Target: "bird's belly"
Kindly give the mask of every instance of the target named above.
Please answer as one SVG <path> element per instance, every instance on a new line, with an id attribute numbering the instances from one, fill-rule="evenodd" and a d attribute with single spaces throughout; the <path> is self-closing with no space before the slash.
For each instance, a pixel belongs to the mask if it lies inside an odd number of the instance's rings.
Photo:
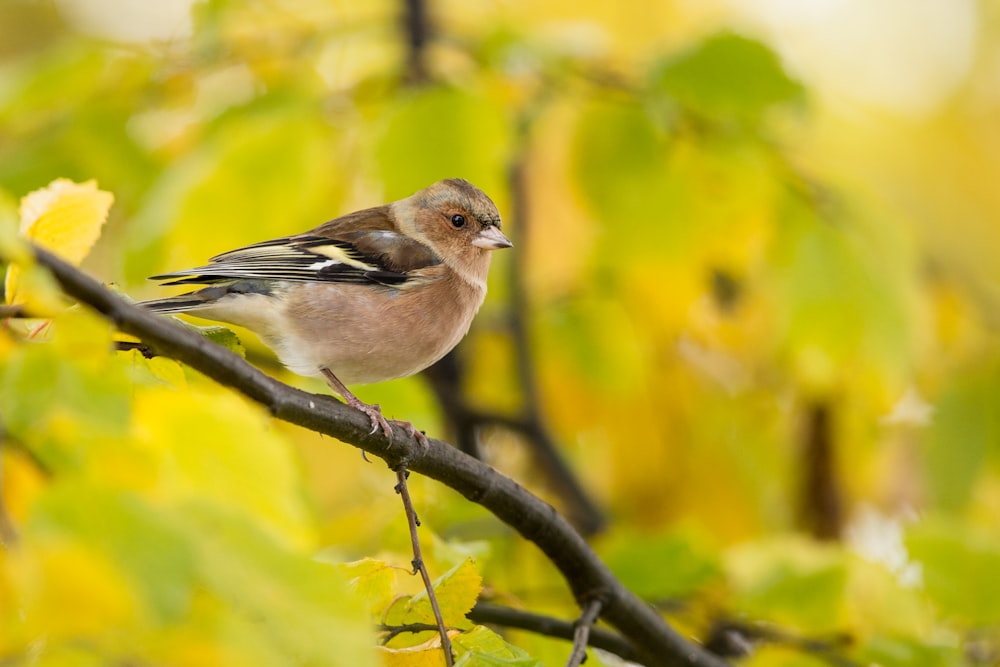
<path id="1" fill-rule="evenodd" d="M 454 347 L 466 333 L 479 304 L 470 307 L 459 300 L 445 299 L 437 304 L 433 312 L 406 306 L 412 295 L 400 290 L 378 307 L 360 291 L 357 299 L 350 298 L 352 286 L 337 286 L 344 291 L 336 311 L 310 311 L 298 307 L 297 326 L 279 340 L 267 341 L 289 369 L 301 375 L 317 376 L 320 368 L 328 368 L 345 384 L 371 384 L 412 375 L 431 365 Z"/>

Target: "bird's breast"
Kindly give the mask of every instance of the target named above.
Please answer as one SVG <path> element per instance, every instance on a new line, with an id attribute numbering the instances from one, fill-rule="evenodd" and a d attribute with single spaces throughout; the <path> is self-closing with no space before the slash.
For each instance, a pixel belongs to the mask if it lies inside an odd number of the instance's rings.
<path id="1" fill-rule="evenodd" d="M 369 384 L 412 375 L 434 363 L 457 345 L 465 335 L 485 296 L 485 289 L 468 283 L 451 273 L 400 289 L 378 286 L 328 283 L 322 284 L 305 284 L 288 291 L 284 297 L 287 335 L 278 340 L 268 342 L 292 371 L 305 375 L 316 375 L 322 367 L 328 368 L 345 384 Z"/>

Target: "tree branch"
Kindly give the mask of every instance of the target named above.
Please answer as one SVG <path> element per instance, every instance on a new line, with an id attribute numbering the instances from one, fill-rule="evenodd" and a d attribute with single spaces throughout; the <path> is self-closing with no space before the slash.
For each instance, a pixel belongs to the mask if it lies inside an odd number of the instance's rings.
<path id="1" fill-rule="evenodd" d="M 524 281 L 526 261 L 531 237 L 528 199 L 529 188 L 526 170 L 526 147 L 535 109 L 523 111 L 518 127 L 520 148 L 508 166 L 507 179 L 511 197 L 511 213 L 512 227 L 517 231 L 516 242 L 511 251 L 511 267 L 507 273 L 510 304 L 508 316 L 518 378 L 524 400 L 522 411 L 523 432 L 532 444 L 535 458 L 545 471 L 555 492 L 565 499 L 567 513 L 584 534 L 591 535 L 601 531 L 606 523 L 603 513 L 591 499 L 564 460 L 540 411 L 541 397 L 530 339 L 529 325 L 530 305 Z M 543 102 L 540 98 L 534 105 L 540 107 Z"/>
<path id="2" fill-rule="evenodd" d="M 838 635 L 827 638 L 813 638 L 800 636 L 769 624 L 749 622 L 735 619 L 721 618 L 716 620 L 706 640 L 706 645 L 719 655 L 736 658 L 744 657 L 752 653 L 760 645 L 781 645 L 813 656 L 835 667 L 861 667 L 861 663 L 842 655 L 843 649 L 851 644 L 851 638 L 846 635 Z"/>
<path id="3" fill-rule="evenodd" d="M 30 317 L 23 305 L 17 304 L 12 305 L 0 305 L 0 319 L 17 318 L 25 318 Z"/>
<path id="4" fill-rule="evenodd" d="M 422 448 L 403 428 L 395 428 L 392 442 L 379 433 L 370 433 L 370 418 L 328 396 L 312 394 L 284 384 L 249 365 L 239 356 L 168 319 L 154 315 L 130 303 L 46 250 L 34 247 L 37 262 L 48 268 L 67 294 L 96 310 L 124 332 L 137 337 L 160 353 L 184 363 L 266 407 L 277 418 L 338 439 L 385 460 L 392 470 L 402 466 L 441 482 L 479 504 L 538 546 L 560 571 L 578 600 L 587 601 L 599 596 L 605 603 L 600 616 L 632 641 L 647 665 L 719 667 L 727 663 L 702 648 L 682 638 L 650 607 L 622 585 L 575 530 L 555 509 L 494 469 L 435 438 Z"/>
<path id="5" fill-rule="evenodd" d="M 431 24 L 425 0 L 403 0 L 404 12 L 402 18 L 402 24 L 405 34 L 405 40 L 407 47 L 407 78 L 412 83 L 423 83 L 429 78 L 427 62 L 427 46 L 432 35 Z"/>
<path id="6" fill-rule="evenodd" d="M 805 476 L 802 487 L 802 514 L 806 529 L 818 540 L 838 540 L 843 530 L 844 517 L 842 493 L 837 475 L 836 456 L 836 444 L 833 432 L 833 407 L 829 401 L 816 401 L 806 407 L 805 414 L 803 465 Z"/>

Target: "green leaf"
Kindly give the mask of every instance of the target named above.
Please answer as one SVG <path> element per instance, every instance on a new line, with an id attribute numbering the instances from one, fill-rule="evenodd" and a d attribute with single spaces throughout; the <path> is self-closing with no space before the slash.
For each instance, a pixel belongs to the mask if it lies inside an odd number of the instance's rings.
<path id="1" fill-rule="evenodd" d="M 886 259 L 886 255 L 901 255 L 890 238 L 881 237 L 857 218 L 845 219 L 837 226 L 817 216 L 816 211 L 805 202 L 790 199 L 784 212 L 780 232 L 771 249 L 771 278 L 778 297 L 777 327 L 778 341 L 790 364 L 807 391 L 825 391 L 849 379 L 860 385 L 861 378 L 891 387 L 907 376 L 916 353 L 915 322 L 911 299 L 912 282 L 897 279 L 897 260 Z"/>
<path id="2" fill-rule="evenodd" d="M 197 550 L 196 567 L 203 586 L 226 603 L 238 614 L 255 625 L 273 647 L 285 656 L 285 664 L 347 666 L 375 664 L 374 640 L 367 616 L 356 598 L 348 592 L 343 576 L 331 565 L 318 562 L 305 555 L 286 550 L 255 525 L 250 517 L 193 501 L 184 508 L 184 514 Z"/>
<path id="3" fill-rule="evenodd" d="M 802 100 L 803 88 L 786 74 L 776 54 L 761 42 L 730 33 L 721 33 L 708 38 L 691 50 L 666 62 L 656 73 L 656 81 L 660 89 L 680 104 L 705 115 L 757 120 L 766 111 L 774 106 Z"/>
<path id="4" fill-rule="evenodd" d="M 995 397 L 1000 394 L 996 363 L 986 363 L 968 373 L 956 376 L 935 401 L 935 411 L 928 435 L 924 468 L 930 491 L 937 507 L 947 512 L 958 512 L 963 509 L 976 489 L 976 483 L 984 471 L 984 465 L 990 451 L 1000 451 L 1000 420 L 995 409 Z"/>
<path id="5" fill-rule="evenodd" d="M 89 545 L 99 545 L 119 568 L 127 573 L 150 609 L 162 620 L 179 619 L 188 607 L 194 581 L 194 558 L 190 544 L 172 517 L 150 506 L 141 498 L 132 494 L 84 483 L 63 482 L 49 487 L 34 507 L 27 529 L 34 538 L 69 537 Z"/>
<path id="6" fill-rule="evenodd" d="M 200 326 L 194 325 L 175 318 L 189 328 L 194 330 L 205 338 L 245 358 L 246 351 L 241 341 L 235 332 L 227 327 L 218 325 Z"/>
<path id="7" fill-rule="evenodd" d="M 844 555 L 839 549 L 819 545 L 804 539 L 785 538 L 747 544 L 733 549 L 726 553 L 727 568 L 734 593 L 734 603 L 739 611 L 756 620 L 770 621 L 806 632 L 816 633 L 840 631 L 847 572 Z"/>
<path id="8" fill-rule="evenodd" d="M 379 169 L 388 199 L 404 197 L 440 179 L 452 177 L 465 178 L 495 197 L 502 187 L 497 175 L 502 173 L 512 141 L 503 114 L 503 104 L 478 90 L 468 88 L 422 87 L 392 101 L 384 130 L 378 140 L 377 154 Z"/>
<path id="9" fill-rule="evenodd" d="M 323 117 L 320 107 L 304 100 L 273 92 L 227 112 L 208 127 L 194 150 L 190 150 L 163 170 L 143 201 L 141 208 L 127 229 L 126 278 L 138 282 L 153 273 L 203 264 L 208 256 L 243 245 L 308 229 L 337 215 L 352 174 L 349 161 L 330 158 L 341 151 L 339 132 Z"/>
<path id="10" fill-rule="evenodd" d="M 591 294 L 552 305 L 537 315 L 544 324 L 540 329 L 537 344 L 541 356 L 551 359 L 566 358 L 582 379 L 589 380 L 595 388 L 622 394 L 632 391 L 640 384 L 648 368 L 641 344 L 637 339 L 634 320 L 619 295 L 608 289 L 606 294 L 599 294 L 600 287 L 595 286 Z"/>
<path id="11" fill-rule="evenodd" d="M 638 232 L 631 225 L 641 225 L 642 229 L 662 222 L 655 212 L 667 210 L 659 205 L 662 201 L 661 188 L 666 176 L 668 142 L 666 136 L 642 106 L 622 103 L 596 102 L 582 109 L 576 131 L 573 161 L 582 190 L 597 213 L 608 222 L 627 221 L 633 234 Z M 620 251 L 627 252 L 634 249 L 633 243 Z"/>
<path id="12" fill-rule="evenodd" d="M 949 667 L 970 664 L 957 643 L 951 641 L 946 645 L 930 641 L 925 637 L 899 637 L 874 637 L 859 649 L 858 661 L 862 664 L 879 665 L 886 667 Z"/>
<path id="13" fill-rule="evenodd" d="M 524 651 L 508 643 L 493 631 L 483 626 L 477 626 L 470 631 L 457 636 L 451 640 L 458 658 L 454 667 L 475 667 L 482 666 L 531 667 L 542 666 L 541 662 L 531 657 Z"/>
<path id="14" fill-rule="evenodd" d="M 582 109 L 575 134 L 573 161 L 583 194 L 602 223 L 603 235 L 596 244 L 595 260 L 610 273 L 595 282 L 608 285 L 618 300 L 632 282 L 648 280 L 646 272 L 660 276 L 669 270 L 687 273 L 707 272 L 723 261 L 759 262 L 759 258 L 749 255 L 770 233 L 770 224 L 781 193 L 779 175 L 769 152 L 754 136 L 727 137 L 723 136 L 696 137 L 683 134 L 668 134 L 644 106 L 638 104 L 595 102 Z M 662 295 L 668 302 L 676 286 Z M 650 263 L 659 268 L 648 271 Z"/>
<path id="15" fill-rule="evenodd" d="M 1000 540 L 995 531 L 987 531 L 943 520 L 927 520 L 912 526 L 906 537 L 906 545 L 912 558 L 922 564 L 925 591 L 945 616 L 974 625 L 987 625 L 1000 623 L 1000 576 Z"/>
<path id="16" fill-rule="evenodd" d="M 606 553 L 606 563 L 630 590 L 646 600 L 662 600 L 690 595 L 720 580 L 722 576 L 722 567 L 717 557 L 697 536 L 677 531 L 658 535 L 623 535 Z"/>
<path id="17" fill-rule="evenodd" d="M 88 454 L 87 443 L 109 441 L 127 434 L 129 420 L 128 379 L 110 355 L 110 337 L 106 326 L 87 312 L 66 313 L 54 326 L 54 333 L 51 342 L 17 346 L 0 364 L 0 409 L 6 429 L 27 445 L 48 465 L 57 469 L 78 467 Z"/>

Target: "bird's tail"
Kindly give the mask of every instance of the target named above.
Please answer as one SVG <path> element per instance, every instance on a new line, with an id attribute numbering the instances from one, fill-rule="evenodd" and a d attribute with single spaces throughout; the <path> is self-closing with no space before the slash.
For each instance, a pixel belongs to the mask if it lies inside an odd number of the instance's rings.
<path id="1" fill-rule="evenodd" d="M 154 312 L 166 314 L 186 312 L 200 308 L 208 304 L 205 296 L 195 292 L 175 296 L 138 302 L 136 305 Z"/>
<path id="2" fill-rule="evenodd" d="M 168 314 L 193 311 L 214 306 L 220 300 L 233 295 L 259 294 L 266 295 L 271 294 L 271 285 L 267 281 L 249 280 L 226 280 L 192 292 L 175 296 L 140 302 L 136 304 L 155 312 Z"/>

